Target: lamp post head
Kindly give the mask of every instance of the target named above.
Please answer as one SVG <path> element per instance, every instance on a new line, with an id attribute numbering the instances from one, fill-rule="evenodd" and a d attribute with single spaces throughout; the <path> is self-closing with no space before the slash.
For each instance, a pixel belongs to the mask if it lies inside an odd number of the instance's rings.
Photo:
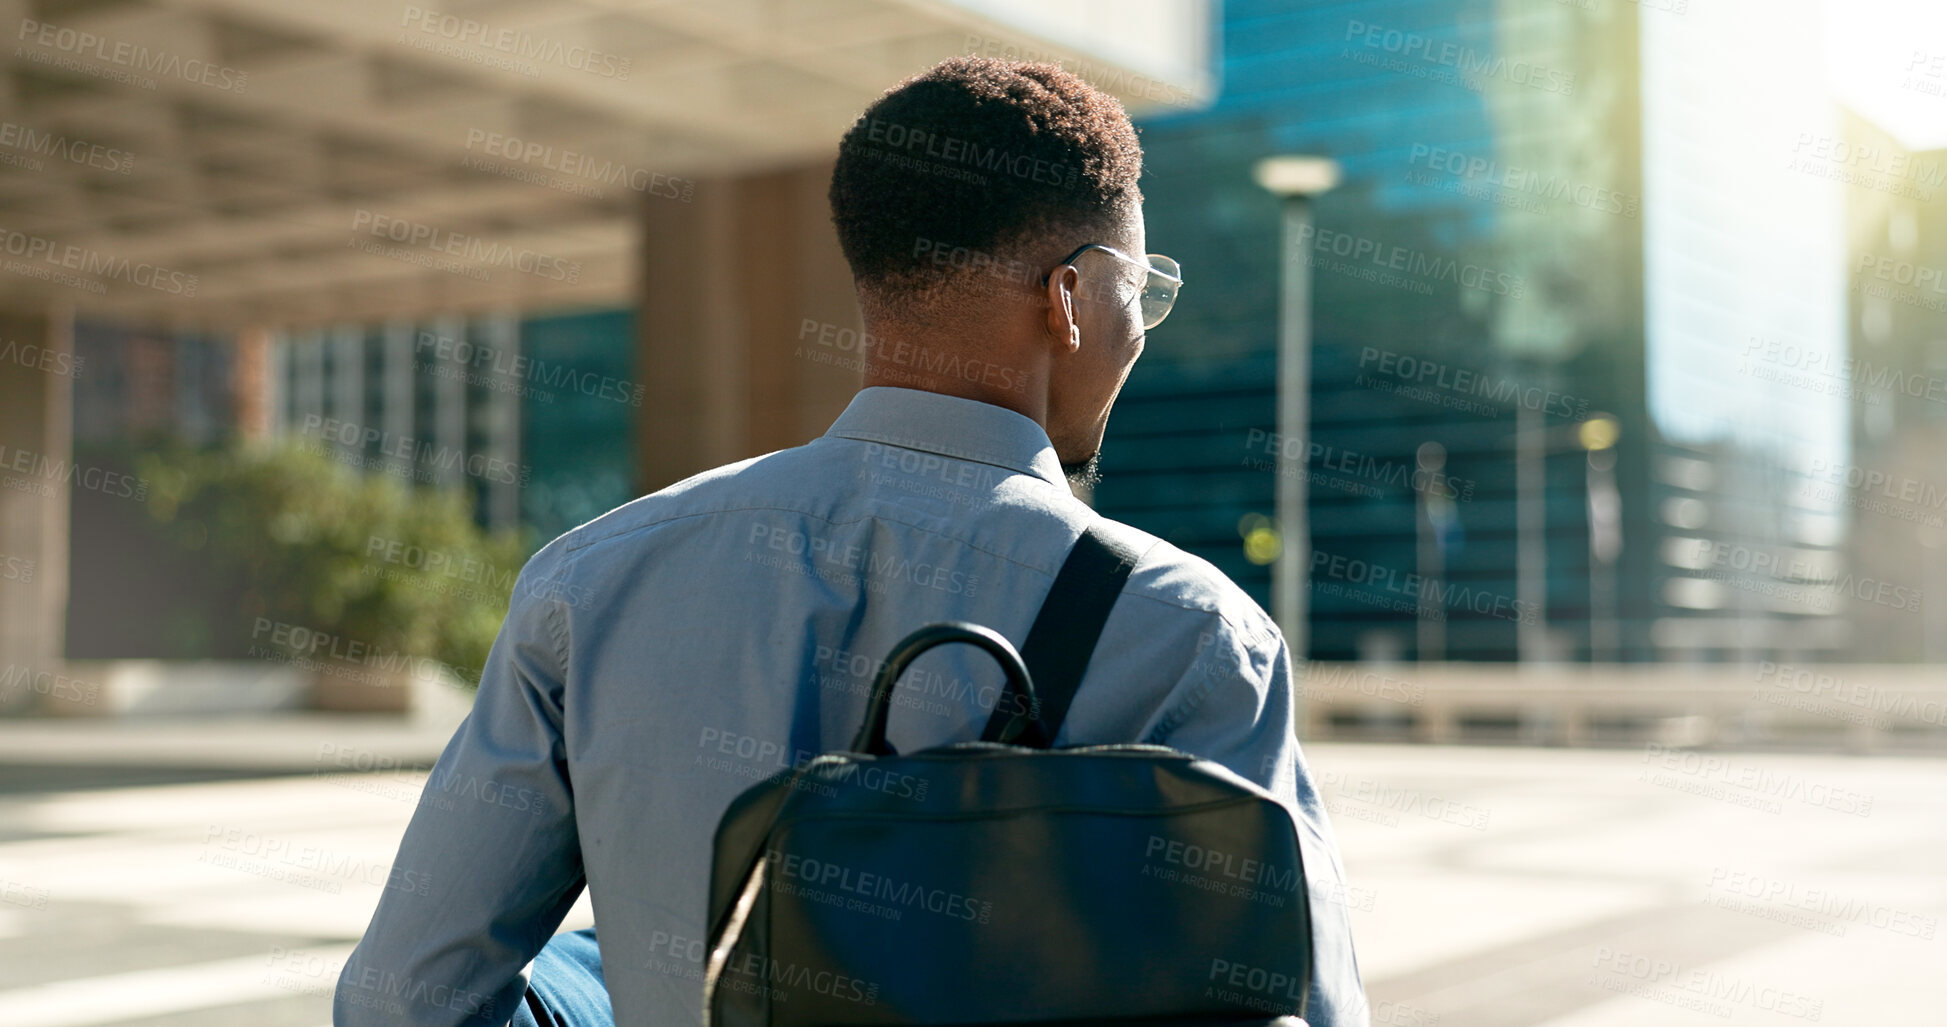
<path id="1" fill-rule="evenodd" d="M 1296 155 L 1281 155 L 1260 159 L 1254 167 L 1253 176 L 1259 186 L 1283 198 L 1300 198 L 1314 196 L 1328 191 L 1337 186 L 1341 177 L 1341 166 L 1330 158 Z"/>
<path id="2" fill-rule="evenodd" d="M 1615 445 L 1620 435 L 1620 427 L 1616 418 L 1606 413 L 1596 413 L 1577 425 L 1577 440 L 1583 449 L 1593 452 L 1607 450 Z"/>

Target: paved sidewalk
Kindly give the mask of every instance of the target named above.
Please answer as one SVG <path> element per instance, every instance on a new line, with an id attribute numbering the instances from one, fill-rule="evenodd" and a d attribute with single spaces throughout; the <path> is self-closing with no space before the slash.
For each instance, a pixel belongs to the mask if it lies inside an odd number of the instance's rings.
<path id="1" fill-rule="evenodd" d="M 1349 873 L 1352 914 L 1376 1024 L 1388 1027 L 1621 1027 L 1625 1025 L 1941 1025 L 1947 1004 L 1947 945 L 1938 924 L 1947 913 L 1947 761 L 1929 759 L 1311 744 L 1306 756 L 1325 788 Z M 369 918 L 425 776 L 416 770 L 340 774 L 316 764 L 319 744 L 406 754 L 405 732 L 387 740 L 382 722 L 348 722 L 336 737 L 309 718 L 278 728 L 260 724 L 251 750 L 305 776 L 0 794 L 0 1022 L 75 1027 L 322 1027 L 337 969 Z M 181 753 L 172 730 L 149 724 L 151 751 Z M 592 923 L 585 895 L 563 929 Z M 73 740 L 115 738 L 98 728 L 74 728 Z M 17 769 L 0 760 L 0 780 Z"/>
<path id="2" fill-rule="evenodd" d="M 1399 1027 L 1583 1027 L 1816 1024 L 1868 1027 L 1947 1025 L 1947 940 L 1939 922 L 1947 915 L 1947 762 L 1941 759 L 1611 750 L 1313 745 L 1309 760 L 1324 784 L 1351 879 L 1354 929 L 1377 1023 Z"/>
<path id="3" fill-rule="evenodd" d="M 33 764 L 146 768 L 205 768 L 309 773 L 318 763 L 322 750 L 329 761 L 334 746 L 363 753 L 361 765 L 346 770 L 373 770 L 373 760 L 385 759 L 385 766 L 430 766 L 451 736 L 458 720 L 408 720 L 397 716 L 306 713 L 223 718 L 0 719 L 0 775 L 12 764 Z"/>
<path id="4" fill-rule="evenodd" d="M 0 1022 L 59 1027 L 114 1025 L 172 1027 L 322 1027 L 330 1022 L 330 997 L 340 967 L 367 922 L 388 876 L 399 837 L 418 802 L 424 772 L 388 771 L 0 796 Z M 565 927 L 593 923 L 585 897 Z"/>
<path id="5" fill-rule="evenodd" d="M 91 779 L 124 784 L 337 770 L 350 772 L 407 767 L 430 768 L 469 709 L 471 694 L 442 686 L 415 693 L 419 707 L 411 716 L 304 712 L 243 714 L 232 717 L 194 716 L 40 717 L 0 718 L 0 792 L 42 787 L 59 788 L 83 786 Z"/>

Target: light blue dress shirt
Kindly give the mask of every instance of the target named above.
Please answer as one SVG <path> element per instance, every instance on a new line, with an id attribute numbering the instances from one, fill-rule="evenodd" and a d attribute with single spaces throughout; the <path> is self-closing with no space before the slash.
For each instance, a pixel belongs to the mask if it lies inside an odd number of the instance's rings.
<path id="1" fill-rule="evenodd" d="M 778 770 L 850 743 L 877 663 L 904 634 L 931 621 L 984 623 L 1020 645 L 1057 570 L 1093 513 L 1071 494 L 1045 431 L 1029 418 L 997 406 L 913 389 L 865 388 L 824 436 L 806 445 L 715 469 L 623 506 L 554 540 L 524 567 L 470 714 L 440 757 L 401 844 L 389 886 L 341 977 L 334 1008 L 337 1025 L 507 1023 L 524 992 L 528 965 L 587 885 L 608 984 L 618 1024 L 649 1027 L 699 1025 L 713 831 L 731 798 Z M 1367 1015 L 1348 924 L 1345 876 L 1323 805 L 1293 734 L 1293 685 L 1288 650 L 1274 622 L 1232 582 L 1205 561 L 1143 535 L 1150 546 L 1119 597 L 1057 743 L 1162 743 L 1220 763 L 1286 801 L 1298 824 L 1313 913 L 1317 968 L 1308 1011 L 1312 1027 L 1364 1025 Z M 968 646 L 947 646 L 920 657 L 897 690 L 888 737 L 901 752 L 978 737 L 1004 682 L 989 658 Z"/>

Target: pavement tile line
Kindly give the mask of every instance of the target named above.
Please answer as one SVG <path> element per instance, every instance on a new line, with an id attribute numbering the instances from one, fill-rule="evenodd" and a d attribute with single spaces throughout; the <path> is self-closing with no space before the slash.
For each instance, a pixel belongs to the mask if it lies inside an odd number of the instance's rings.
<path id="1" fill-rule="evenodd" d="M 24 910 L 7 942 L 31 945 L 37 935 L 78 928 L 63 903 L 128 903 L 134 920 L 166 929 L 180 910 L 209 912 L 229 930 L 251 930 L 271 907 L 306 914 L 315 929 L 295 945 L 358 934 L 379 892 L 362 873 L 355 879 L 320 878 L 344 887 L 327 893 L 292 889 L 287 881 L 233 871 L 202 856 L 232 854 L 222 840 L 209 838 L 211 825 L 242 830 L 298 848 L 312 846 L 375 866 L 389 866 L 412 805 L 339 788 L 334 777 L 303 775 L 255 781 L 219 781 L 49 793 L 30 801 L 13 795 L 0 805 L 0 879 L 31 883 L 51 900 L 45 913 Z M 82 976 L 49 980 L 22 973 L 0 988 L 0 1023 L 90 1027 L 178 1021 L 257 1027 L 283 1027 L 326 1019 L 336 971 L 313 979 L 317 967 L 340 966 L 354 946 L 347 940 L 282 951 L 274 961 L 269 949 L 242 955 L 183 953 L 169 966 L 81 968 Z M 324 926 L 318 915 L 324 910 L 355 910 L 345 925 Z M 280 870 L 278 858 L 242 853 L 247 866 Z"/>

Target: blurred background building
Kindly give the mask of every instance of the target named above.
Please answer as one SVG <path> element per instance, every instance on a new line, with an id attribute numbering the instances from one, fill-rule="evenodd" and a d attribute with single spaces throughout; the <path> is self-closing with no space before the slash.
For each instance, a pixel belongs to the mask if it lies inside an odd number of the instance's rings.
<path id="1" fill-rule="evenodd" d="M 1390 4 L 1381 18 L 1365 5 L 1227 4 L 1223 91 L 1214 107 L 1145 121 L 1149 230 L 1190 269 L 1180 320 L 1157 332 L 1112 422 L 1100 506 L 1203 555 L 1268 602 L 1272 545 L 1239 544 L 1273 508 L 1277 249 L 1275 201 L 1251 183 L 1251 163 L 1271 152 L 1329 153 L 1345 166 L 1346 184 L 1317 201 L 1317 233 L 1299 254 L 1314 270 L 1313 434 L 1307 447 L 1313 570 L 1309 655 L 1316 659 L 1729 662 L 1918 660 L 1940 619 L 1916 614 L 1939 566 L 1913 557 L 1939 548 L 1940 491 L 1874 508 L 1860 471 L 1932 486 L 1939 400 L 1905 394 L 1939 373 L 1940 304 L 1890 302 L 1860 291 L 1867 253 L 1937 269 L 1944 156 L 1939 126 L 1898 137 L 1850 106 L 1823 76 L 1825 27 L 1809 5 L 1799 17 L 1758 18 L 1732 5 L 1601 3 Z M 1397 583 L 1410 574 L 1449 589 L 1435 615 Z M 1524 516 L 1522 466 L 1534 474 Z"/>
<path id="2" fill-rule="evenodd" d="M 1824 7 L 1759 20 L 1729 6 L 1663 2 L 1078 5 L 1056 15 L 1027 2 L 736 6 L 307 10 L 295 4 L 30 3 L 10 65 L 13 160 L 0 169 L 8 227 L 7 339 L 70 362 L 0 361 L 21 487 L 6 491 L 5 552 L 36 570 L 10 590 L 2 663 L 242 657 L 253 643 L 231 587 L 159 552 L 144 504 L 85 475 L 137 473 L 143 451 L 277 438 L 365 474 L 458 495 L 483 531 L 515 533 L 524 552 L 609 508 L 701 469 L 815 437 L 856 389 L 858 314 L 825 212 L 831 146 L 862 104 L 907 73 L 955 53 L 1058 60 L 1124 100 L 1144 133 L 1149 238 L 1189 269 L 1184 303 L 1151 340 L 1111 423 L 1097 506 L 1210 560 L 1268 606 L 1275 560 L 1306 564 L 1305 657 L 1324 662 L 1716 665 L 1906 662 L 1940 657 L 1947 498 L 1939 471 L 1947 159 L 1928 87 L 1941 77 L 1922 49 L 1894 84 L 1849 73 Z M 1276 433 L 1278 279 L 1285 260 L 1308 266 L 1314 291 L 1309 438 Z M 1252 180 L 1255 162 L 1284 152 L 1330 156 L 1345 170 L 1305 238 L 1281 245 L 1275 199 Z M 1277 537 L 1274 493 L 1295 445 L 1307 483 L 1308 549 Z M 138 66 L 103 58 L 100 41 L 144 40 Z"/>
<path id="3" fill-rule="evenodd" d="M 9 473 L 0 543 L 12 572 L 0 598 L 0 663 L 29 676 L 70 661 L 245 658 L 261 649 L 237 588 L 159 540 L 143 454 L 275 439 L 377 478 L 459 495 L 482 530 L 516 533 L 524 553 L 610 508 L 706 468 L 818 435 L 858 387 L 858 312 L 824 199 L 835 141 L 869 100 L 915 71 L 959 53 L 1061 61 L 1139 111 L 1204 103 L 1215 93 L 1215 7 L 1200 1 L 1049 8 L 1031 2 L 758 4 L 364 6 L 355 10 L 277 3 L 37 0 L 18 5 L 20 39 L 6 63 L 6 122 L 0 131 L 0 209 L 5 215 L 0 441 Z M 33 708 L 48 696 L 17 687 L 0 696 L 0 709 Z"/>

